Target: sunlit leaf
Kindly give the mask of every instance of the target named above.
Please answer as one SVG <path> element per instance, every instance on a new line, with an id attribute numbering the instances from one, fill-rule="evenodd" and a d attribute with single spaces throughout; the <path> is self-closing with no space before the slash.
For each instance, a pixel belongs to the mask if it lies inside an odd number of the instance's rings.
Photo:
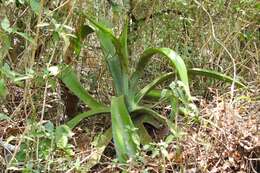
<path id="1" fill-rule="evenodd" d="M 101 108 L 101 109 L 105 107 L 100 103 L 98 102 L 91 96 L 89 94 L 83 87 L 79 81 L 76 74 L 71 67 L 67 66 L 68 67 L 63 68 L 63 70 L 61 70 L 61 72 L 59 76 L 60 78 L 67 87 L 86 104 L 91 108 L 96 109 Z"/>
<path id="2" fill-rule="evenodd" d="M 39 0 L 30 0 L 29 2 L 32 9 L 36 14 L 39 14 L 41 9 L 41 1 Z"/>
<path id="3" fill-rule="evenodd" d="M 127 95 L 128 89 L 128 59 L 126 43 L 127 35 L 127 30 L 123 32 L 120 38 L 118 40 L 116 37 L 113 33 L 111 29 L 106 27 L 106 26 L 93 20 L 89 18 L 90 23 L 91 25 L 95 30 L 99 39 L 102 49 L 104 57 L 105 60 L 108 66 L 108 68 L 112 76 L 115 88 L 115 91 L 117 96 L 122 95 L 122 94 Z"/>
<path id="4" fill-rule="evenodd" d="M 165 74 L 164 74 L 155 79 L 149 84 L 147 85 L 136 94 L 135 98 L 135 102 L 138 103 L 139 103 L 142 98 L 150 91 L 153 89 L 154 89 L 154 87 L 163 82 L 169 79 L 169 78 L 173 78 L 175 73 L 173 72 Z"/>
<path id="5" fill-rule="evenodd" d="M 143 54 L 142 54 L 136 67 L 136 69 L 132 76 L 131 81 L 131 90 L 129 91 L 133 92 L 130 94 L 131 100 L 134 100 L 135 95 L 136 91 L 135 90 L 137 83 L 144 71 L 145 67 L 151 59 L 153 55 L 158 54 L 163 55 L 164 58 L 168 59 L 172 67 L 173 66 L 177 71 L 177 73 L 181 81 L 185 84 L 185 86 L 187 91 L 190 96 L 188 76 L 186 66 L 184 62 L 180 56 L 175 52 L 172 50 L 168 48 L 150 48 L 146 50 L 145 50 Z"/>
<path id="6" fill-rule="evenodd" d="M 193 68 L 188 70 L 190 76 L 191 75 L 198 75 L 212 78 L 217 79 L 222 81 L 231 83 L 233 82 L 233 78 L 226 75 L 225 74 L 214 71 L 203 69 L 197 68 Z M 247 88 L 244 84 L 236 79 L 235 78 L 234 82 L 237 86 L 245 88 Z"/>
<path id="7" fill-rule="evenodd" d="M 0 79 L 0 99 L 3 98 L 5 98 L 6 97 L 8 93 L 8 89 L 7 88 L 4 80 L 2 79 Z"/>
<path id="8" fill-rule="evenodd" d="M 26 33 L 15 31 L 16 34 L 19 35 L 28 41 L 32 43 L 33 43 L 33 38 L 29 35 Z"/>
<path id="9" fill-rule="evenodd" d="M 19 0 L 18 1 L 20 4 L 24 4 L 25 1 L 23 0 Z"/>
<path id="10" fill-rule="evenodd" d="M 100 114 L 109 113 L 110 111 L 110 109 L 108 108 L 102 108 L 104 109 L 99 109 L 89 110 L 91 111 L 81 113 L 77 115 L 72 119 L 67 122 L 66 124 L 72 129 L 77 125 L 84 119 L 92 116 Z"/>
<path id="11" fill-rule="evenodd" d="M 10 27 L 10 23 L 7 17 L 5 17 L 1 22 L 1 26 L 3 30 L 9 33 L 13 32 L 12 31 L 12 28 Z"/>
<path id="12" fill-rule="evenodd" d="M 13 81 L 16 82 L 23 81 L 24 80 L 31 79 L 34 77 L 31 75 L 26 75 L 22 76 L 19 76 L 15 77 Z"/>
<path id="13" fill-rule="evenodd" d="M 126 106 L 125 103 L 124 98 L 125 97 L 122 96 L 118 97 L 114 97 L 112 98 L 111 107 L 112 129 L 113 139 L 116 147 L 117 157 L 118 158 L 120 162 L 125 162 L 130 158 L 135 158 L 138 151 L 139 150 L 140 140 L 135 127 L 131 119 Z"/>
<path id="14" fill-rule="evenodd" d="M 104 133 L 97 135 L 92 143 L 92 144 L 94 148 L 92 153 L 90 153 L 88 161 L 84 165 L 84 167 L 88 170 L 100 162 L 101 156 L 105 149 L 112 139 L 112 129 L 111 127 L 104 132 Z"/>
<path id="15" fill-rule="evenodd" d="M 62 148 L 62 149 L 67 147 L 68 141 L 70 137 L 72 137 L 73 134 L 69 127 L 65 125 L 60 125 L 62 126 L 57 127 L 55 131 L 55 138 L 56 144 L 58 148 Z"/>
<path id="16" fill-rule="evenodd" d="M 138 134 L 140 137 L 140 143 L 143 144 L 150 144 L 148 143 L 152 142 L 152 138 L 151 137 L 144 126 L 143 121 L 141 121 L 138 119 L 139 120 L 135 120 L 134 123 L 138 130 L 137 129 Z"/>
<path id="17" fill-rule="evenodd" d="M 7 115 L 3 113 L 0 113 L 0 121 L 6 120 L 10 120 L 10 117 Z"/>

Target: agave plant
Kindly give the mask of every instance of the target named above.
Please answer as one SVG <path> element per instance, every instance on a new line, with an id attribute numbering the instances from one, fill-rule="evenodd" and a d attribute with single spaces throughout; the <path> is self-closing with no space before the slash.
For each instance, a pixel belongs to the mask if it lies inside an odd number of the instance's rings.
<path id="1" fill-rule="evenodd" d="M 112 138 L 114 142 L 118 160 L 121 162 L 125 162 L 129 159 L 135 159 L 139 150 L 140 143 L 149 143 L 152 139 L 149 135 L 144 126 L 144 123 L 149 123 L 157 128 L 161 125 L 166 125 L 170 122 L 166 117 L 161 115 L 150 107 L 141 103 L 146 95 L 154 96 L 158 96 L 158 91 L 154 90 L 156 86 L 167 80 L 173 80 L 177 73 L 178 78 L 182 83 L 184 87 L 186 95 L 190 97 L 188 74 L 199 74 L 227 81 L 232 83 L 233 79 L 220 73 L 199 69 L 187 69 L 183 60 L 176 52 L 168 48 L 151 48 L 147 49 L 142 53 L 134 71 L 130 75 L 127 41 L 127 26 L 125 26 L 119 37 L 116 37 L 112 30 L 99 23 L 92 19 L 88 19 L 91 26 L 97 35 L 101 45 L 105 61 L 112 76 L 115 94 L 111 100 L 111 104 L 108 106 L 96 100 L 83 88 L 71 66 L 67 66 L 61 70 L 60 78 L 67 87 L 87 105 L 90 109 L 89 111 L 81 113 L 66 123 L 70 128 L 74 128 L 76 126 L 85 118 L 101 114 L 111 115 L 111 120 L 112 124 L 110 128 L 105 131 L 103 135 L 99 135 L 95 140 L 95 145 L 98 154 L 94 155 L 89 161 L 89 167 L 93 166 L 100 158 L 103 151 Z M 140 90 L 136 87 L 144 72 L 145 67 L 155 54 L 160 55 L 166 59 L 175 70 L 174 72 L 164 74 L 158 77 L 141 89 Z M 244 86 L 241 82 L 235 81 L 240 86 Z"/>

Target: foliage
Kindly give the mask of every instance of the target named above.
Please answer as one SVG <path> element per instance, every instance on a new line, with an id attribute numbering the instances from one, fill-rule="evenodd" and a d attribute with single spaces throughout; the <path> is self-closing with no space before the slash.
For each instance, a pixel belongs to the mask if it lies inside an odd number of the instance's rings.
<path id="1" fill-rule="evenodd" d="M 163 4 L 156 0 L 146 1 L 135 0 L 113 1 L 73 0 L 64 1 L 58 0 L 0 0 L 0 71 L 0 150 L 4 150 L 0 157 L 0 169 L 19 169 L 25 172 L 60 171 L 80 170 L 81 164 L 87 170 L 100 161 L 102 153 L 113 138 L 119 160 L 125 165 L 127 159 L 140 159 L 140 144 L 150 145 L 146 153 L 155 152 L 156 159 L 145 157 L 141 159 L 150 159 L 160 165 L 160 157 L 165 161 L 166 150 L 179 143 L 179 139 L 186 139 L 177 128 L 185 116 L 184 126 L 191 137 L 196 126 L 202 130 L 214 127 L 216 134 L 222 133 L 211 121 L 222 123 L 219 119 L 215 121 L 213 114 L 208 117 L 199 116 L 191 95 L 202 97 L 207 103 L 216 96 L 222 100 L 222 94 L 229 98 L 229 85 L 222 82 L 235 83 L 238 87 L 230 87 L 235 96 L 231 100 L 236 111 L 239 105 L 239 112 L 245 110 L 250 111 L 255 108 L 241 107 L 241 101 L 256 104 L 258 100 L 259 62 L 258 52 L 259 42 L 259 2 L 255 0 L 210 1 L 165 0 Z M 208 132 L 193 141 L 203 151 L 201 139 L 208 135 L 218 154 L 223 151 L 217 147 L 228 144 L 217 137 Z M 97 125 L 83 142 L 88 147 L 82 152 L 79 142 L 80 131 L 92 129 L 89 125 L 104 117 L 108 117 L 101 125 Z M 147 123 L 155 127 L 159 135 L 163 125 L 168 128 L 166 139 L 159 143 L 153 142 L 152 130 L 143 125 Z M 73 142 L 74 147 L 70 146 L 71 130 L 83 120 L 96 115 L 74 131 Z M 186 163 L 201 163 L 188 158 L 200 158 L 197 152 L 186 152 Z M 67 122 L 71 117 L 65 110 L 70 107 L 77 108 L 79 114 Z M 240 87 L 245 87 L 244 83 L 237 80 L 250 81 L 247 86 L 251 90 L 236 90 Z M 157 47 L 168 47 L 178 52 L 185 64 L 175 60 L 179 56 L 170 49 Z M 200 123 L 187 127 L 187 118 Z M 5 147 L 5 143 L 18 150 L 9 152 Z M 77 96 L 82 102 L 74 101 L 68 94 Z M 70 91 L 54 76 L 58 74 Z M 169 60 L 165 54 L 172 54 L 175 58 Z M 101 44 L 97 43 L 96 35 L 89 34 L 95 31 Z M 211 171 L 209 167 L 203 167 L 202 172 Z M 169 160 L 171 166 L 175 167 L 175 161 Z M 48 131 L 46 126 L 52 126 L 54 130 Z M 215 165 L 214 160 L 204 164 Z M 103 51 L 103 60 L 101 60 L 100 47 Z M 217 162 L 218 167 L 227 159 Z M 220 106 L 218 102 L 208 107 Z M 95 170 L 106 165 L 102 163 Z M 110 129 L 107 121 L 112 122 Z M 95 16 L 95 21 L 88 16 Z M 129 146 L 124 144 L 129 139 Z M 205 118 L 209 118 L 204 126 Z M 9 163 L 11 155 L 14 159 Z M 112 167 L 121 166 L 116 163 Z M 150 171 L 145 165 L 143 169 Z M 90 146 L 93 136 L 96 136 Z M 78 153 L 72 155 L 72 150 Z M 129 24 L 123 27 L 124 22 Z M 132 165 L 127 163 L 131 170 Z M 184 65 L 187 69 L 182 71 Z M 229 77 L 223 74 L 233 75 Z M 181 147 L 185 147 L 186 141 Z M 240 100 L 239 94 L 243 95 Z"/>
<path id="2" fill-rule="evenodd" d="M 42 170 L 49 171 L 55 168 L 57 170 L 66 170 L 71 163 L 69 162 L 69 158 L 74 155 L 73 149 L 73 145 L 69 144 L 68 141 L 72 136 L 73 134 L 68 126 L 64 125 L 55 128 L 53 124 L 49 121 L 45 122 L 44 124 L 40 124 L 33 121 L 31 121 L 27 131 L 24 135 L 20 144 L 19 149 L 14 159 L 9 160 L 9 166 L 8 170 L 15 170 L 28 171 L 33 172 Z M 8 144 L 15 140 L 18 140 L 14 137 L 10 137 L 7 140 Z M 37 163 L 32 163 L 30 159 L 32 156 L 37 158 Z M 60 157 L 64 157 L 64 159 L 60 161 Z M 21 164 L 23 166 L 21 169 Z"/>
<path id="3" fill-rule="evenodd" d="M 173 77 L 172 73 L 160 76 L 142 89 L 138 91 L 136 86 L 138 81 L 142 75 L 145 67 L 151 59 L 153 55 L 160 54 L 169 61 L 171 65 L 175 68 L 180 80 L 179 86 L 175 86 L 174 82 L 169 86 L 173 94 L 168 96 L 171 100 L 173 112 L 179 109 L 177 102 L 179 100 L 188 108 L 181 111 L 189 114 L 192 112 L 187 109 L 194 109 L 194 105 L 192 105 L 192 99 L 190 93 L 188 77 L 188 72 L 184 62 L 178 54 L 169 48 L 148 48 L 142 53 L 134 71 L 131 75 L 129 69 L 129 62 L 127 40 L 127 25 L 125 26 L 121 35 L 117 38 L 110 29 L 90 18 L 89 19 L 90 25 L 95 31 L 99 39 L 102 49 L 104 59 L 112 76 L 115 89 L 115 96 L 112 98 L 110 111 L 106 106 L 98 102 L 86 92 L 80 83 L 79 83 L 75 74 L 70 67 L 64 67 L 60 74 L 60 78 L 71 91 L 81 99 L 84 103 L 88 105 L 91 110 L 88 112 L 78 115 L 67 123 L 72 128 L 76 126 L 82 119 L 93 115 L 107 112 L 111 113 L 113 138 L 119 161 L 125 162 L 129 159 L 133 159 L 138 155 L 139 147 L 139 139 L 138 134 L 143 136 L 139 138 L 149 138 L 143 124 L 138 124 L 138 128 L 137 130 L 135 120 L 143 116 L 147 119 L 147 123 L 152 122 L 152 119 L 155 119 L 166 126 L 171 123 L 167 118 L 152 110 L 149 105 L 147 106 L 142 105 L 142 100 L 147 93 L 164 81 Z M 234 81 L 223 74 L 197 69 L 192 69 L 198 73 L 192 73 L 195 74 L 201 74 L 206 76 L 228 81 Z M 240 82 L 236 81 L 239 84 L 243 86 Z M 139 131 L 137 134 L 135 130 Z"/>

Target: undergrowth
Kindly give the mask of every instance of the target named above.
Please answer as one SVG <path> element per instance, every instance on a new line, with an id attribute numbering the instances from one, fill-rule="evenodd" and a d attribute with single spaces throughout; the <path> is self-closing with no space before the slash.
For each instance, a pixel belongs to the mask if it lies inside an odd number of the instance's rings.
<path id="1" fill-rule="evenodd" d="M 260 172 L 259 159 L 260 155 L 259 140 L 259 92 L 260 82 L 259 35 L 259 16 L 260 4 L 255 0 L 208 1 L 184 0 L 159 2 L 158 0 L 144 1 L 94 1 L 70 0 L 66 1 L 54 0 L 6 0 L 0 2 L 0 127 L 0 172 L 145 172 Z M 127 27 L 128 34 L 129 58 L 133 63 L 129 64 L 129 73 L 134 72 L 140 54 L 149 47 L 169 47 L 180 55 L 188 69 L 196 67 L 218 71 L 230 77 L 229 83 L 201 76 L 189 75 L 189 88 L 193 96 L 191 108 L 198 107 L 197 116 L 190 116 L 190 112 L 185 114 L 185 110 L 178 110 L 172 117 L 174 104 L 161 102 L 152 102 L 153 110 L 170 119 L 173 124 L 168 128 L 164 126 L 153 127 L 145 122 L 143 126 L 154 141 L 142 145 L 133 161 L 132 157 L 121 162 L 115 150 L 115 141 L 108 140 L 108 146 L 104 148 L 97 142 L 106 137 L 111 137 L 107 132 L 112 120 L 106 115 L 85 119 L 72 130 L 65 124 L 79 113 L 89 111 L 91 107 L 87 106 L 73 94 L 59 75 L 61 64 L 69 65 L 74 71 L 83 88 L 87 89 L 94 99 L 107 106 L 117 93 L 113 88 L 113 80 L 105 63 L 97 36 L 94 34 L 87 18 L 93 16 L 107 28 L 113 28 L 113 33 L 118 37 L 122 31 L 127 17 L 129 23 Z M 137 90 L 141 89 L 155 77 L 173 71 L 168 62 L 156 55 L 145 70 L 142 77 L 133 88 Z M 146 106 L 154 99 L 163 96 L 165 100 L 170 95 L 178 95 L 176 88 L 177 83 L 163 82 L 141 103 Z M 241 81 L 248 89 L 239 89 L 233 81 Z M 161 94 L 155 91 L 167 88 Z M 98 147 L 102 148 L 103 154 L 99 153 Z"/>

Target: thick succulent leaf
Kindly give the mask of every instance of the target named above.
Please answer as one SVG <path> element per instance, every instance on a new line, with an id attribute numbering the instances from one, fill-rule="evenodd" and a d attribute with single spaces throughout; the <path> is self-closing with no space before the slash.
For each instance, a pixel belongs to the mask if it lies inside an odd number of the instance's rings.
<path id="1" fill-rule="evenodd" d="M 124 84 L 123 81 L 123 77 L 122 79 L 123 74 L 120 63 L 119 58 L 117 55 L 116 50 L 113 44 L 111 39 L 107 33 L 98 32 L 97 34 L 99 38 L 105 59 L 106 62 L 108 66 L 110 72 L 112 76 L 115 88 L 116 94 L 117 95 L 122 95 L 123 93 Z"/>
<path id="2" fill-rule="evenodd" d="M 119 55 L 122 71 L 122 75 L 124 87 L 123 92 L 126 97 L 128 97 L 128 90 L 129 86 L 128 81 L 129 81 L 128 74 L 129 58 L 128 51 L 127 39 L 127 35 L 128 27 L 127 22 L 124 23 L 126 23 L 124 27 L 123 31 L 118 39 L 120 44 L 118 45 L 116 41 L 115 45 L 117 50 L 117 54 Z"/>
<path id="3" fill-rule="evenodd" d="M 89 20 L 91 25 L 90 25 L 94 30 L 99 31 L 103 31 L 101 32 L 106 33 L 110 35 L 110 37 L 114 38 L 112 39 L 116 39 L 116 38 L 113 33 L 111 29 L 106 27 L 106 26 L 98 22 L 97 22 L 93 19 L 87 16 L 86 16 L 88 20 Z"/>
<path id="4" fill-rule="evenodd" d="M 135 103 L 139 103 L 142 98 L 150 91 L 153 89 L 159 84 L 169 79 L 170 78 L 174 77 L 175 73 L 173 72 L 165 74 L 164 74 L 159 77 L 155 79 L 149 84 L 147 85 L 136 94 L 135 99 Z"/>
<path id="5" fill-rule="evenodd" d="M 88 19 L 91 23 L 93 28 L 94 27 L 95 28 L 97 32 L 101 32 L 111 39 L 111 41 L 117 50 L 118 55 L 120 55 L 120 57 L 119 61 L 122 62 L 122 66 L 124 66 L 124 68 L 128 69 L 128 55 L 127 38 L 128 24 L 126 21 L 125 24 L 123 31 L 118 40 L 116 37 L 113 33 L 111 29 L 106 27 L 107 26 L 103 25 L 88 17 Z"/>
<path id="6" fill-rule="evenodd" d="M 233 78 L 221 73 L 214 71 L 203 69 L 197 68 L 193 68 L 188 70 L 189 75 L 198 75 L 212 78 L 217 79 L 222 81 L 231 83 L 233 82 Z M 247 87 L 241 82 L 237 80 L 234 81 L 237 86 L 245 88 Z"/>
<path id="7" fill-rule="evenodd" d="M 140 59 L 137 65 L 136 70 L 133 74 L 131 80 L 131 99 L 135 99 L 132 97 L 135 97 L 135 90 L 137 83 L 144 71 L 144 69 L 147 64 L 153 55 L 158 54 L 164 55 L 163 56 L 163 57 L 168 59 L 169 60 L 171 65 L 176 68 L 178 75 L 179 76 L 181 81 L 186 85 L 188 93 L 189 91 L 189 85 L 187 71 L 185 64 L 181 57 L 175 52 L 172 50 L 168 48 L 150 48 L 146 50 L 145 50 Z"/>
<path id="8" fill-rule="evenodd" d="M 140 137 L 140 143 L 144 145 L 147 144 L 151 143 L 152 142 L 152 138 L 151 137 L 144 126 L 143 122 L 137 121 L 139 122 L 135 122 L 135 126 L 138 128 L 137 132 Z"/>
<path id="9" fill-rule="evenodd" d="M 119 48 L 121 56 L 122 56 L 123 60 L 124 69 L 127 69 L 128 71 L 129 58 L 128 51 L 127 38 L 128 34 L 127 36 L 128 26 L 128 22 L 125 22 L 125 25 L 123 31 L 120 36 L 119 39 L 120 44 L 120 48 Z"/>
<path id="10" fill-rule="evenodd" d="M 77 115 L 72 119 L 70 120 L 66 123 L 68 127 L 69 126 L 72 130 L 75 127 L 84 119 L 95 115 L 102 114 L 110 113 L 110 108 L 104 108 L 102 109 L 94 109 L 87 112 L 84 112 Z"/>
<path id="11" fill-rule="evenodd" d="M 94 147 L 93 152 L 87 157 L 89 157 L 86 163 L 86 164 L 82 165 L 88 170 L 89 170 L 94 166 L 99 163 L 102 155 L 105 149 L 110 142 L 111 142 L 112 138 L 112 129 L 110 126 L 110 128 L 106 130 L 103 134 L 97 135 L 92 143 L 93 147 Z"/>
<path id="12" fill-rule="evenodd" d="M 144 123 L 145 123 L 149 124 L 158 129 L 163 126 L 162 125 L 159 121 L 157 121 L 153 116 L 145 115 L 141 115 L 143 116 L 138 116 L 134 118 L 134 123 L 137 128 L 138 128 L 138 132 L 137 130 L 139 137 L 140 135 L 140 143 L 144 145 L 144 144 L 148 144 L 152 142 L 152 138 L 147 131 L 144 125 Z"/>
<path id="13" fill-rule="evenodd" d="M 134 125 L 131 119 L 125 103 L 124 96 L 121 96 L 117 97 L 112 97 L 111 107 L 112 127 L 112 132 L 118 159 L 121 162 L 125 162 L 130 158 L 135 158 L 137 153 L 139 149 L 140 141 L 139 137 L 137 133 L 137 130 Z"/>
<path id="14" fill-rule="evenodd" d="M 149 84 L 142 89 L 142 90 L 138 92 L 135 99 L 138 101 L 144 97 L 148 99 L 150 99 L 157 100 L 161 98 L 161 90 L 155 89 L 154 89 L 157 85 L 166 80 L 169 78 L 174 77 L 174 73 L 173 72 L 171 73 L 165 74 L 157 78 Z M 198 68 L 190 68 L 192 69 L 188 69 L 188 76 L 191 77 L 197 75 L 203 76 L 220 80 L 226 82 L 231 83 L 233 82 L 233 78 L 231 77 L 215 71 L 202 69 Z M 237 80 L 234 80 L 235 84 L 240 87 L 247 88 L 246 85 L 241 82 Z"/>
<path id="15" fill-rule="evenodd" d="M 162 90 L 158 89 L 153 89 L 151 90 L 146 94 L 144 98 L 148 100 L 157 101 L 161 98 L 162 92 Z"/>
<path id="16" fill-rule="evenodd" d="M 59 76 L 63 83 L 69 88 L 71 92 L 77 96 L 86 104 L 92 109 L 106 108 L 105 107 L 105 106 L 100 103 L 93 98 L 83 87 L 79 81 L 77 77 L 75 72 L 73 71 L 71 67 L 67 66 L 61 72 Z"/>
<path id="17" fill-rule="evenodd" d="M 122 34 L 119 39 L 117 39 L 111 30 L 100 23 L 97 22 L 91 19 L 89 19 L 96 32 L 100 42 L 103 52 L 105 60 L 108 66 L 110 72 L 112 76 L 114 84 L 115 85 L 116 95 L 120 95 L 127 94 L 128 90 L 128 68 L 127 37 L 127 33 L 125 30 Z"/>
<path id="18" fill-rule="evenodd" d="M 156 119 L 152 116 L 146 115 L 145 115 L 142 121 L 144 123 L 150 124 L 151 125 L 157 129 L 161 128 L 162 126 L 162 124 Z"/>
<path id="19" fill-rule="evenodd" d="M 148 143 L 152 142 L 152 138 L 151 137 L 144 126 L 144 123 L 150 124 L 151 125 L 158 129 L 161 127 L 160 121 L 159 123 L 153 116 L 146 115 L 142 115 L 140 116 L 136 116 L 134 119 L 134 125 L 138 128 L 138 132 L 137 130 L 139 137 L 140 135 L 140 143 L 143 144 L 150 144 Z"/>

